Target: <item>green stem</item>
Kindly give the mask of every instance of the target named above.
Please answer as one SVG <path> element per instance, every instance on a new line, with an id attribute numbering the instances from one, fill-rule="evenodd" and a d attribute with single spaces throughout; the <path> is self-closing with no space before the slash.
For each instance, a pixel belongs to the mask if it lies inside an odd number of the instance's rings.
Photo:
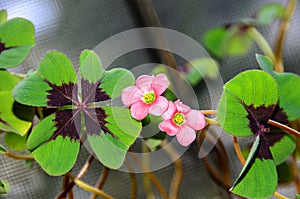
<path id="1" fill-rule="evenodd" d="M 43 114 L 42 109 L 41 107 L 37 107 L 36 109 L 40 120 L 43 120 L 44 118 Z"/>
<path id="2" fill-rule="evenodd" d="M 207 124 L 211 125 L 220 126 L 219 122 L 215 120 L 209 118 L 205 118 Z"/>
<path id="3" fill-rule="evenodd" d="M 281 24 L 279 33 L 276 44 L 275 51 L 275 59 L 274 70 L 281 73 L 284 72 L 284 68 L 282 60 L 282 53 L 284 40 L 286 33 L 289 28 L 290 22 L 295 9 L 296 8 L 297 0 L 290 0 L 287 5 L 286 8 L 285 12 L 286 14 Z"/>
<path id="4" fill-rule="evenodd" d="M 274 61 L 275 57 L 273 52 L 270 46 L 263 36 L 261 34 L 256 28 L 252 27 L 248 29 L 248 32 L 249 36 L 255 41 L 265 55 L 269 57 Z"/>
<path id="5" fill-rule="evenodd" d="M 34 157 L 31 155 L 22 155 L 16 154 L 9 152 L 7 152 L 3 154 L 7 155 L 6 156 L 14 159 L 23 160 L 34 160 Z"/>

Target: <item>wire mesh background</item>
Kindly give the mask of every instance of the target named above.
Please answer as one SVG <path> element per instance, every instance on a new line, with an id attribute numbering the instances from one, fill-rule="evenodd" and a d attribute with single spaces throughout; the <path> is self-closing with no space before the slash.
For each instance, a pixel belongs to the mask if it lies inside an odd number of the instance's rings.
<path id="1" fill-rule="evenodd" d="M 36 44 L 29 57 L 21 66 L 11 70 L 20 73 L 25 73 L 30 69 L 36 69 L 41 58 L 47 51 L 54 49 L 67 54 L 75 66 L 78 66 L 78 58 L 81 51 L 86 48 L 93 49 L 97 44 L 111 36 L 126 30 L 138 27 L 135 8 L 131 0 L 91 0 L 87 1 L 73 0 L 52 1 L 48 0 L 20 0 L 16 1 L 0 0 L 0 9 L 7 9 L 9 18 L 22 17 L 29 19 L 35 24 Z M 250 16 L 262 5 L 268 2 L 280 2 L 285 4 L 287 1 L 229 0 L 190 0 L 186 1 L 174 0 L 152 0 L 163 27 L 179 31 L 189 36 L 201 44 L 203 43 L 203 33 L 213 27 L 232 22 L 243 17 Z M 0 179 L 4 179 L 9 182 L 11 190 L 6 198 L 53 198 L 61 191 L 62 177 L 51 177 L 47 175 L 35 164 L 33 168 L 26 168 L 23 161 L 16 161 L 0 156 Z M 221 198 L 224 193 L 208 174 L 202 160 L 198 158 L 198 146 L 194 143 L 182 157 L 184 169 L 184 176 L 180 187 L 179 198 Z M 284 61 L 286 70 L 300 74 L 299 64 L 300 60 L 299 52 L 300 48 L 300 26 L 296 23 L 300 20 L 299 6 L 298 4 L 284 48 Z M 244 57 L 230 57 L 223 60 L 220 65 L 220 72 L 225 82 L 243 70 L 257 68 L 254 53 L 260 52 L 258 48 L 253 47 L 252 51 Z M 129 198 L 131 186 L 128 174 L 117 171 L 111 171 L 103 190 L 117 198 Z M 129 68 L 146 63 L 151 63 L 156 58 L 151 57 L 147 51 L 139 50 L 125 55 L 116 60 L 113 65 Z M 235 156 L 230 137 L 223 134 L 221 138 L 225 143 L 230 162 L 232 177 L 236 178 L 241 168 L 241 166 Z M 82 179 L 90 184 L 95 184 L 101 175 L 102 165 L 95 160 L 88 172 Z M 165 187 L 168 186 L 174 170 L 172 165 L 155 172 L 154 173 Z M 198 96 L 198 100 L 201 107 L 208 107 L 210 102 L 204 82 L 194 89 Z M 270 43 L 274 44 L 278 30 L 278 21 L 270 26 L 260 29 Z M 80 153 L 74 171 L 75 175 L 84 163 L 89 153 L 83 148 Z M 279 188 L 281 192 L 293 198 L 295 194 L 291 184 Z M 76 187 L 74 189 L 76 198 L 89 198 L 90 194 Z M 146 198 L 143 187 L 138 188 L 138 198 Z M 138 182 L 142 182 L 143 174 L 137 174 Z M 160 198 L 158 193 L 155 198 Z"/>

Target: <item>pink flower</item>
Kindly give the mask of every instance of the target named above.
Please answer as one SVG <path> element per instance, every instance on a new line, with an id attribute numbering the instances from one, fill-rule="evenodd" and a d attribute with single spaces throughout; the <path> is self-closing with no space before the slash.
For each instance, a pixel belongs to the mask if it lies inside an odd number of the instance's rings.
<path id="1" fill-rule="evenodd" d="M 136 86 L 132 86 L 128 87 L 122 91 L 121 100 L 125 106 L 131 106 L 130 109 L 132 117 L 138 120 L 144 119 L 149 113 L 158 116 L 162 115 L 168 107 L 168 100 L 164 97 L 160 95 L 167 89 L 170 84 L 166 75 L 164 74 L 159 74 L 155 76 L 143 75 L 136 79 Z"/>
<path id="2" fill-rule="evenodd" d="M 171 136 L 175 136 L 176 135 L 178 141 L 181 145 L 186 146 L 193 142 L 195 140 L 196 136 L 195 130 L 200 130 L 205 127 L 205 118 L 201 111 L 191 109 L 189 106 L 185 105 L 179 100 L 178 100 L 174 102 L 169 101 L 169 105 L 168 108 L 164 114 L 162 115 L 163 121 L 159 123 L 159 126 L 158 126 L 160 130 L 165 132 L 169 135 Z"/>

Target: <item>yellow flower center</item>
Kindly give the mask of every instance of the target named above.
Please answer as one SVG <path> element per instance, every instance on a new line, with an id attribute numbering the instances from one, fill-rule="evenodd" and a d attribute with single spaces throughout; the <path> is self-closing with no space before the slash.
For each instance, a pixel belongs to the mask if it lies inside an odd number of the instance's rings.
<path id="1" fill-rule="evenodd" d="M 153 92 L 149 92 L 145 94 L 144 95 L 143 100 L 146 104 L 150 104 L 153 103 L 156 97 L 154 92 L 152 91 Z"/>
<path id="2" fill-rule="evenodd" d="M 176 113 L 173 118 L 173 121 L 175 124 L 180 126 L 185 120 L 185 119 L 184 115 L 180 113 Z"/>

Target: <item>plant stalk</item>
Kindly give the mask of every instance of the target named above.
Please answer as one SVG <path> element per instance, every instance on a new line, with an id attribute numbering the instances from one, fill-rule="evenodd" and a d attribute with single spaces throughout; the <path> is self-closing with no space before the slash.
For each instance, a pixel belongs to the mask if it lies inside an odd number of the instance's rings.
<path id="1" fill-rule="evenodd" d="M 291 19 L 296 7 L 297 1 L 298 0 L 289 0 L 286 6 L 285 13 L 286 14 L 280 26 L 280 30 L 278 35 L 276 44 L 275 49 L 275 57 L 274 70 L 277 72 L 282 73 L 284 72 L 284 68 L 282 58 L 283 45 L 285 36 L 289 28 L 290 23 Z"/>
<path id="2" fill-rule="evenodd" d="M 16 154 L 9 152 L 5 152 L 4 155 L 6 155 L 8 157 L 19 160 L 34 160 L 34 157 L 31 155 L 22 155 Z"/>
<path id="3" fill-rule="evenodd" d="M 68 173 L 68 177 L 73 180 L 74 183 L 78 186 L 87 191 L 91 192 L 100 196 L 104 198 L 105 199 L 113 199 L 113 197 L 104 192 L 103 191 L 91 186 L 91 185 L 88 184 L 76 178 L 70 173 Z"/>
<path id="4" fill-rule="evenodd" d="M 248 31 L 249 36 L 254 40 L 265 55 L 269 57 L 274 61 L 275 59 L 274 53 L 273 53 L 272 49 L 268 43 L 265 39 L 257 29 L 253 27 L 250 27 Z"/>
<path id="5" fill-rule="evenodd" d="M 99 180 L 99 181 L 96 186 L 97 188 L 97 189 L 101 190 L 107 179 L 110 169 L 104 166 L 103 171 L 103 172 L 100 179 Z M 92 197 L 91 195 L 91 199 L 97 199 L 98 195 L 96 193 L 93 193 Z"/>

